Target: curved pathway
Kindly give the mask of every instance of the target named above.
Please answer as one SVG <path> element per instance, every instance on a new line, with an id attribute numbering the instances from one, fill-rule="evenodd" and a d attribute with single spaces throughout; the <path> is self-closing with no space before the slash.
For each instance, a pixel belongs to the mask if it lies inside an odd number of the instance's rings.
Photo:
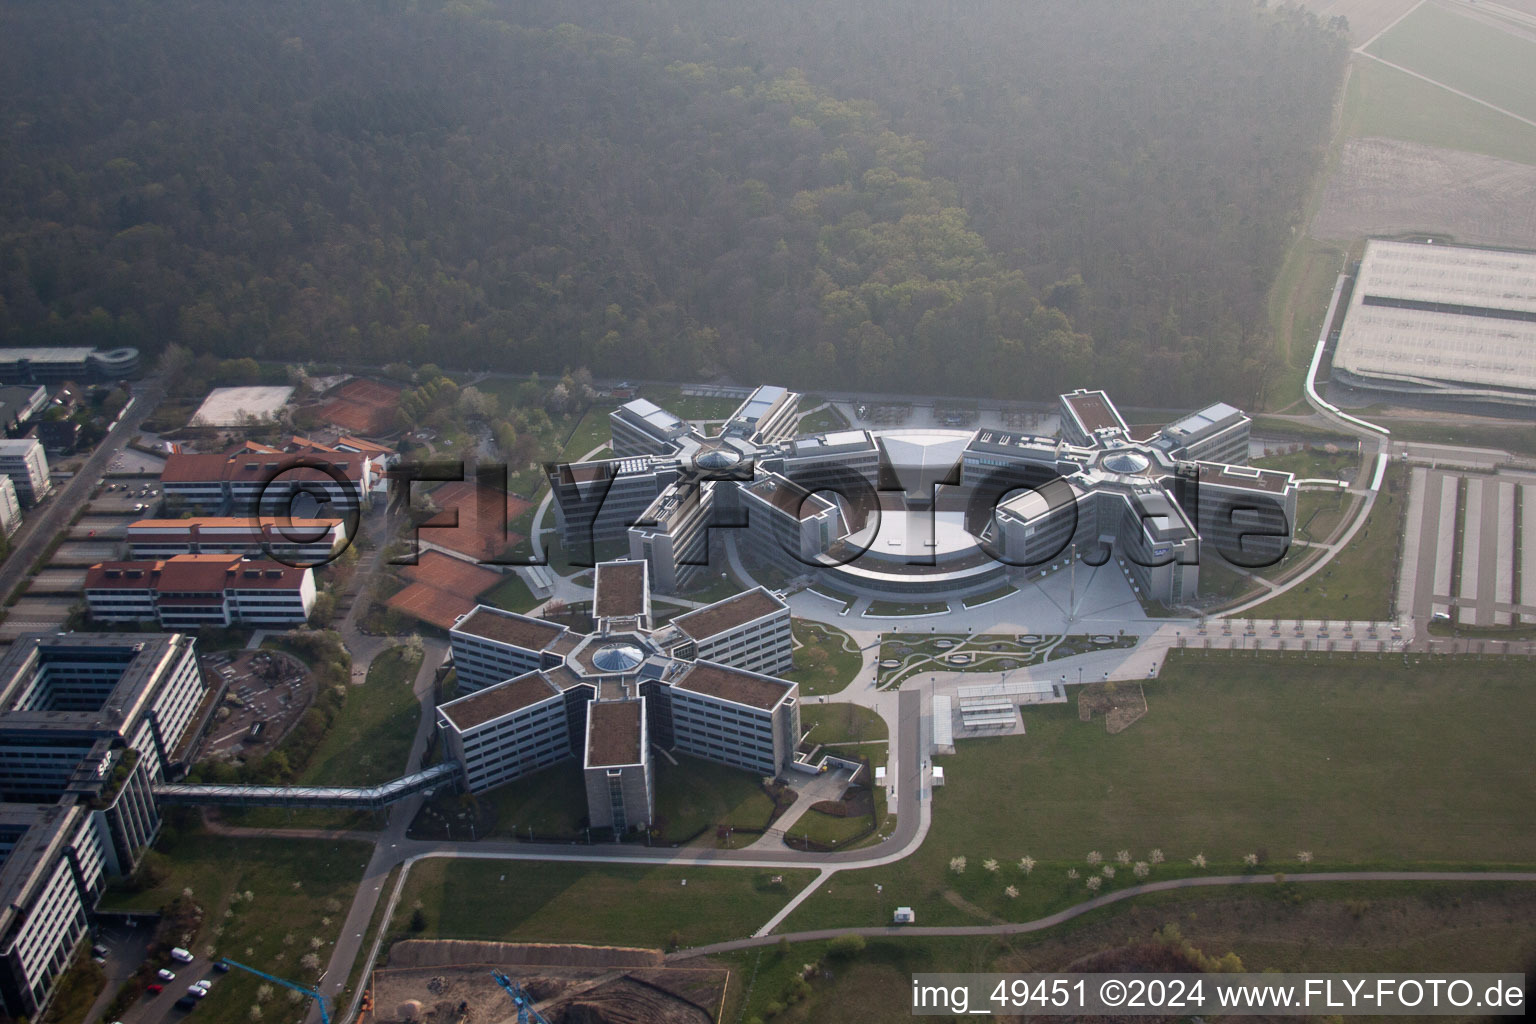
<path id="1" fill-rule="evenodd" d="M 864 937 L 939 936 L 992 936 L 1022 934 L 1044 930 L 1106 906 L 1151 893 L 1194 888 L 1291 883 L 1346 882 L 1536 882 L 1536 872 L 1457 872 L 1437 871 L 1415 872 L 1363 871 L 1359 872 L 1323 872 L 1294 875 L 1238 875 L 1184 878 L 1142 884 L 1115 891 L 1031 921 L 969 926 L 887 926 L 828 929 L 769 935 L 764 932 L 752 937 L 681 950 L 665 957 L 670 960 L 710 955 L 775 944 L 786 939 L 792 942 L 825 940 L 847 935 L 859 935 Z"/>

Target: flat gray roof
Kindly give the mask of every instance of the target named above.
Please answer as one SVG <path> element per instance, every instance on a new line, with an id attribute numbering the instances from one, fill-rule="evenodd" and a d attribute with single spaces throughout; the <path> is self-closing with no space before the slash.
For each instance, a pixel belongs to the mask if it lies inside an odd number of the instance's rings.
<path id="1" fill-rule="evenodd" d="M 1424 388 L 1448 387 L 1490 391 L 1536 391 L 1536 254 L 1433 244 L 1373 241 L 1367 245 L 1333 360 L 1334 368 L 1359 377 Z"/>

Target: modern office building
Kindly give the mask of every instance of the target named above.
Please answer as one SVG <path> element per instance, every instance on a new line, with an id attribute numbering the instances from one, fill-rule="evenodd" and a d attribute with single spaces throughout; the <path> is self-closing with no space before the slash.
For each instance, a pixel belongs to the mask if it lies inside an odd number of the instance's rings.
<path id="1" fill-rule="evenodd" d="M 1351 386 L 1403 395 L 1530 406 L 1536 405 L 1536 253 L 1436 244 L 1375 240 L 1368 242 L 1355 279 L 1332 362 L 1333 378 Z"/>
<path id="2" fill-rule="evenodd" d="M 69 381 L 84 383 L 118 380 L 137 372 L 139 356 L 137 349 L 129 347 L 106 350 L 88 347 L 0 348 L 0 384 L 45 384 Z"/>
<path id="3" fill-rule="evenodd" d="M 317 596 L 311 568 L 221 554 L 185 554 L 157 560 L 106 562 L 92 566 L 86 576 L 85 595 L 89 613 L 96 622 L 156 621 L 165 629 L 196 629 L 202 627 L 290 628 L 307 622 Z"/>
<path id="4" fill-rule="evenodd" d="M 646 720 L 645 697 L 595 702 L 589 707 L 583 759 L 584 779 L 591 827 L 612 829 L 616 834 L 622 834 L 631 828 L 648 828 L 655 817 L 655 780 Z"/>
<path id="5" fill-rule="evenodd" d="M 0 1000 L 9 1016 L 36 1018 L 47 1006 L 56 983 L 87 934 L 88 918 L 108 877 L 130 874 L 158 832 L 160 819 L 151 788 L 180 756 L 206 691 L 196 659 L 194 639 L 180 634 L 42 634 L 21 636 L 0 661 L 0 939 Z"/>
<path id="6" fill-rule="evenodd" d="M 48 390 L 44 385 L 29 385 L 0 386 L 0 425 L 5 436 L 13 437 L 23 432 L 26 427 L 48 404 Z"/>
<path id="7" fill-rule="evenodd" d="M 759 388 L 715 435 L 706 435 L 646 400 L 633 401 L 611 415 L 619 459 L 551 468 L 558 517 L 567 552 L 584 552 L 628 534 L 630 559 L 647 561 L 651 586 L 672 593 L 712 570 L 711 538 L 731 534 L 739 551 L 792 576 L 822 579 L 857 593 L 908 596 L 981 592 L 1008 579 L 1021 584 L 1073 552 L 1099 563 L 1114 557 L 1139 595 L 1168 604 L 1186 603 L 1198 593 L 1198 563 L 1205 553 L 1251 567 L 1277 559 L 1289 545 L 1295 512 L 1295 484 L 1289 475 L 1246 470 L 1251 420 L 1238 409 L 1220 402 L 1138 437 L 1105 391 L 1080 390 L 1060 396 L 1061 438 L 995 430 L 906 429 L 844 430 L 790 438 L 796 395 L 774 388 Z"/>
<path id="8" fill-rule="evenodd" d="M 0 476 L 0 529 L 6 538 L 12 536 L 21 524 L 22 518 L 21 507 L 13 481 L 7 476 Z"/>
<path id="9" fill-rule="evenodd" d="M 580 634 L 556 623 L 481 606 L 462 618 L 449 633 L 460 688 L 472 691 L 438 708 L 438 723 L 446 751 L 460 764 L 464 786 L 479 793 L 567 759 L 581 759 L 592 827 L 622 830 L 650 825 L 654 811 L 653 745 L 771 776 L 790 770 L 799 738 L 798 686 L 768 673 L 790 669 L 790 613 L 785 601 L 760 588 L 690 612 L 659 629 L 649 629 L 650 604 L 646 562 L 618 560 L 598 566 L 593 634 Z"/>
<path id="10" fill-rule="evenodd" d="M 0 439 L 0 473 L 10 478 L 14 485 L 17 497 L 23 508 L 32 508 L 50 492 L 51 486 L 49 466 L 42 442 L 35 438 Z"/>

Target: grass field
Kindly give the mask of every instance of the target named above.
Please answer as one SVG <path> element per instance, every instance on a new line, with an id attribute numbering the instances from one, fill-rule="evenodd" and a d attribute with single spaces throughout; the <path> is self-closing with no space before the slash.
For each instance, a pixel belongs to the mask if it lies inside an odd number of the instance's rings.
<path id="1" fill-rule="evenodd" d="M 812 870 L 760 870 L 694 866 L 657 868 L 610 865 L 461 860 L 434 858 L 417 863 L 409 876 L 391 931 L 407 937 L 410 918 L 419 905 L 428 926 L 414 937 L 586 943 L 664 947 L 676 940 L 686 946 L 750 935 L 816 875 Z M 772 876 L 782 876 L 783 883 L 772 884 Z"/>
<path id="2" fill-rule="evenodd" d="M 822 624 L 796 619 L 792 623 L 793 636 L 802 645 L 794 651 L 795 668 L 782 676 L 799 684 L 802 697 L 834 694 L 846 688 L 854 679 L 862 666 L 862 654 L 847 648 L 855 646 L 849 636 L 841 630 Z"/>
<path id="3" fill-rule="evenodd" d="M 493 835 L 504 836 L 518 834 L 527 835 L 530 828 L 538 835 L 553 837 L 571 837 L 580 835 L 586 815 L 586 794 L 581 770 L 577 764 L 563 761 L 492 791 L 483 798 L 492 805 L 494 816 Z"/>
<path id="4" fill-rule="evenodd" d="M 920 922 L 936 924 L 1028 919 L 1086 898 L 1087 852 L 1129 850 L 1136 861 L 1161 848 L 1168 860 L 1153 869 L 1153 879 L 1200 873 L 1188 860 L 1204 853 L 1211 873 L 1241 873 L 1245 853 L 1260 853 L 1263 873 L 1299 870 L 1296 851 L 1312 852 L 1315 867 L 1529 864 L 1536 862 L 1536 788 L 1529 786 L 1528 721 L 1536 706 L 1527 666 L 1519 661 L 1429 661 L 1405 666 L 1402 658 L 1265 656 L 1175 652 L 1158 681 L 1145 685 L 1150 714 L 1120 735 L 1108 735 L 1101 721 L 1079 722 L 1074 705 L 1038 707 L 1025 712 L 1027 736 L 963 741 L 953 756 L 942 758 L 948 782 L 934 797 L 934 822 L 917 854 L 893 866 L 838 874 L 788 918 L 785 930 L 885 922 L 895 902 L 917 908 Z M 1104 891 L 1133 882 L 1130 871 L 1121 866 Z M 1028 876 L 1015 863 L 1026 854 L 1040 862 Z M 967 857 L 964 873 L 951 872 L 950 859 Z M 1001 862 L 996 875 L 982 869 L 988 858 Z M 1011 883 L 1021 891 L 1013 900 L 1002 892 Z M 897 898 L 875 896 L 875 883 Z"/>
<path id="5" fill-rule="evenodd" d="M 224 838 L 200 833 L 164 839 L 158 849 L 169 859 L 170 873 L 156 888 L 136 893 L 109 891 L 103 899 L 103 908 L 117 910 L 157 910 L 188 888 L 205 913 L 202 929 L 190 948 L 200 955 L 217 952 L 306 984 L 312 984 L 329 957 L 370 852 L 365 843 Z M 198 1020 L 216 1024 L 251 1024 L 250 1010 L 263 983 L 258 978 L 236 971 L 222 977 L 196 1009 Z M 280 992 L 272 994 L 267 1019 L 282 1020 L 302 1015 Z M 306 968 L 302 960 L 313 951 L 322 967 Z"/>
<path id="6" fill-rule="evenodd" d="M 1353 67 L 1345 97 L 1344 122 L 1346 134 L 1356 137 L 1381 136 L 1488 155 L 1529 164 L 1536 164 L 1536 129 L 1392 68 L 1363 59 Z"/>
<path id="7" fill-rule="evenodd" d="M 541 602 L 531 592 L 520 576 L 515 573 L 508 573 L 503 580 L 481 597 L 481 601 L 509 611 L 527 613 Z"/>
<path id="8" fill-rule="evenodd" d="M 1536 119 L 1536 44 L 1434 4 L 1423 4 L 1373 44 L 1368 52 L 1521 116 Z"/>
<path id="9" fill-rule="evenodd" d="M 1316 575 L 1302 585 L 1253 609 L 1250 616 L 1262 618 L 1312 618 L 1385 620 L 1390 616 L 1398 551 L 1408 496 L 1407 475 L 1403 466 L 1394 464 L 1388 470 L 1380 493 L 1365 525 L 1350 544 Z M 1303 554 L 1306 549 L 1293 549 L 1292 554 Z"/>
<path id="10" fill-rule="evenodd" d="M 809 733 L 808 742 L 825 744 L 840 743 L 858 743 L 888 739 L 888 731 L 885 721 L 871 709 L 851 703 L 833 704 L 801 704 L 801 729 Z"/>
<path id="11" fill-rule="evenodd" d="M 1269 325 L 1275 348 L 1275 362 L 1266 372 L 1262 393 L 1263 409 L 1281 410 L 1303 402 L 1303 382 L 1337 276 L 1342 266 L 1342 255 L 1336 247 L 1301 235 L 1289 248 L 1271 290 L 1269 305 Z M 1286 420 L 1277 428 L 1281 434 L 1304 432 L 1307 427 L 1295 428 Z"/>
<path id="12" fill-rule="evenodd" d="M 1192 946 L 1213 957 L 1234 951 L 1250 971 L 1335 971 L 1526 970 L 1536 955 L 1536 886 L 1376 883 L 1368 885 L 1267 886 L 1236 891 L 1195 890 L 1157 894 L 1094 912 L 1044 932 L 1007 937 L 911 937 L 870 939 L 864 951 L 851 961 L 831 964 L 829 975 L 817 975 L 795 1001 L 787 997 L 803 964 L 815 962 L 827 952 L 826 942 L 793 944 L 787 952 L 771 947 L 718 957 L 753 982 L 749 993 L 743 984 L 728 1001 L 725 1021 L 763 1017 L 771 1003 L 787 1007 L 771 1019 L 777 1024 L 830 1021 L 876 1024 L 909 1017 L 910 975 L 916 972 L 1062 971 L 1087 954 L 1151 940 L 1154 932 L 1172 923 Z"/>
<path id="13" fill-rule="evenodd" d="M 675 754 L 679 763 L 676 768 L 664 758 L 656 758 L 656 825 L 663 842 L 681 841 L 718 826 L 759 829 L 766 826 L 774 808 L 773 802 L 762 789 L 760 777 L 750 772 Z M 705 836 L 713 844 L 713 836 Z"/>
<path id="14" fill-rule="evenodd" d="M 392 780 L 403 772 L 421 713 L 412 689 L 422 658 L 402 645 L 381 653 L 370 665 L 364 686 L 351 688 L 347 700 L 298 782 L 307 785 L 365 785 Z"/>

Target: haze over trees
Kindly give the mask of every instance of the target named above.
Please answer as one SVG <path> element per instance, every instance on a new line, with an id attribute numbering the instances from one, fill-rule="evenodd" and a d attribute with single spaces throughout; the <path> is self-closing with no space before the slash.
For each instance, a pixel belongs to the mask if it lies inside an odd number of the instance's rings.
<path id="1" fill-rule="evenodd" d="M 7 344 L 182 344 L 203 355 L 552 371 L 585 364 L 602 374 L 683 378 L 726 373 L 742 380 L 1036 398 L 1088 382 L 1149 392 L 1169 406 L 1217 396 L 1252 402 L 1269 358 L 1263 303 L 1323 147 L 1346 44 L 1301 8 L 1258 8 L 1246 0 L 985 0 L 945 6 L 908 0 L 660 0 L 622 6 L 596 0 L 293 2 L 59 0 L 0 8 L 0 335 Z"/>

